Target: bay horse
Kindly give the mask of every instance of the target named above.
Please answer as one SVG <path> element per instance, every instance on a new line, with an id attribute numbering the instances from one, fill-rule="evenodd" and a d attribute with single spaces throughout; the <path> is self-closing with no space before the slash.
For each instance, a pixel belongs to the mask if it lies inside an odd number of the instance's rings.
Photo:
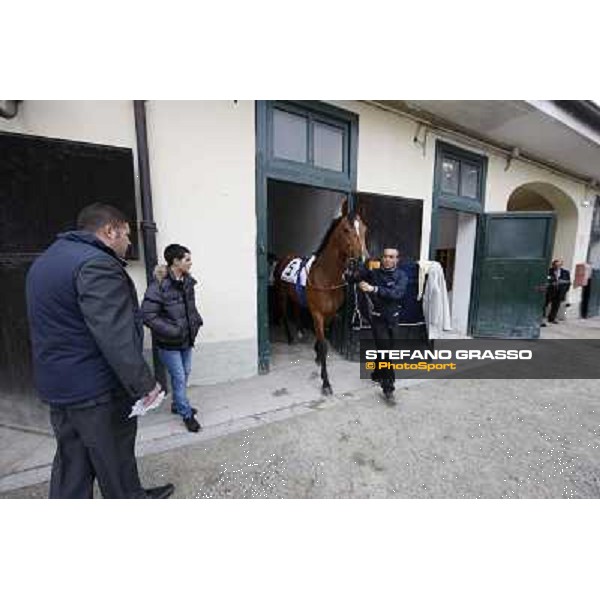
<path id="1" fill-rule="evenodd" d="M 333 220 L 318 249 L 306 281 L 306 303 L 312 317 L 316 340 L 314 348 L 316 353 L 315 362 L 321 367 L 322 393 L 326 395 L 332 394 L 332 388 L 328 376 L 326 363 L 327 353 L 327 344 L 325 338 L 325 328 L 330 319 L 334 316 L 344 302 L 346 282 L 344 277 L 347 271 L 356 269 L 359 258 L 365 258 L 367 254 L 365 239 L 367 227 L 358 213 L 348 213 L 346 200 L 342 207 L 342 215 Z M 289 343 L 292 341 L 287 315 L 288 300 L 298 307 L 303 303 L 298 296 L 296 285 L 283 280 L 281 274 L 293 259 L 302 257 L 287 255 L 278 262 L 274 274 L 275 293 Z"/>

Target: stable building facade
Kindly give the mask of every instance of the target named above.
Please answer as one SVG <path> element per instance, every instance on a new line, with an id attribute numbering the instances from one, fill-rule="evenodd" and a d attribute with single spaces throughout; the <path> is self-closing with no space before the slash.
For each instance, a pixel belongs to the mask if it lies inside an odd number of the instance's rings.
<path id="1" fill-rule="evenodd" d="M 271 350 L 268 301 L 269 256 L 297 247 L 297 252 L 311 253 L 344 199 L 367 206 L 368 244 L 373 255 L 392 242 L 406 259 L 435 259 L 445 266 L 455 334 L 506 337 L 537 337 L 546 275 L 551 257 L 561 257 L 573 275 L 576 265 L 597 259 L 593 225 L 600 177 L 600 111 L 590 102 L 458 101 L 145 101 L 147 165 L 139 161 L 139 133 L 132 101 L 22 101 L 11 114 L 0 105 L 0 213 L 5 224 L 0 243 L 0 264 L 3 280 L 12 282 L 4 288 L 0 365 L 9 394 L 27 374 L 15 371 L 14 354 L 27 352 L 22 283 L 27 266 L 67 221 L 53 218 L 53 212 L 76 212 L 76 201 L 61 205 L 60 190 L 90 190 L 80 194 L 81 207 L 91 201 L 110 201 L 128 175 L 115 176 L 115 186 L 103 188 L 101 173 L 108 173 L 115 155 L 129 165 L 132 215 L 140 238 L 129 270 L 142 297 L 148 269 L 144 239 L 154 235 L 159 258 L 165 245 L 178 241 L 192 249 L 199 305 L 205 322 L 197 345 L 192 384 L 206 384 L 246 377 L 269 370 Z M 40 179 L 45 164 L 30 157 L 29 143 L 53 153 L 65 140 L 74 145 L 55 156 L 55 172 Z M 144 177 L 150 185 L 154 227 L 145 219 L 142 194 Z M 44 198 L 44 185 L 33 190 L 15 180 L 49 181 L 54 187 L 52 203 Z M 578 316 L 582 298 L 581 287 L 569 293 L 570 315 Z M 69 155 L 69 176 L 61 175 L 61 153 Z M 96 167 L 76 166 L 93 153 Z M 21 147 L 18 161 L 7 149 Z"/>

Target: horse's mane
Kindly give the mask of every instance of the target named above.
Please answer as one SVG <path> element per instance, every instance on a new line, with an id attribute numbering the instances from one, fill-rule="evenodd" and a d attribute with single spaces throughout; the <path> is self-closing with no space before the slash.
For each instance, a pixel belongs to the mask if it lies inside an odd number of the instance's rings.
<path id="1" fill-rule="evenodd" d="M 332 234 L 335 228 L 343 217 L 334 218 L 324 236 L 318 248 L 315 252 L 315 255 L 320 255 L 323 251 L 327 245 Z"/>

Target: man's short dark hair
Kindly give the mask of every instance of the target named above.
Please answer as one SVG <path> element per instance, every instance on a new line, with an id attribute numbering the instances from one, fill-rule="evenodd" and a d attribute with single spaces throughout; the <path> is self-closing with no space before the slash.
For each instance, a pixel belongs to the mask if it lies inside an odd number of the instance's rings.
<path id="1" fill-rule="evenodd" d="M 184 258 L 185 254 L 191 254 L 190 250 L 184 246 L 177 244 L 170 244 L 165 248 L 164 253 L 164 257 L 166 262 L 168 266 L 172 265 L 175 259 L 179 259 L 180 260 Z"/>
<path id="2" fill-rule="evenodd" d="M 77 229 L 86 231 L 95 232 L 107 225 L 111 225 L 117 227 L 128 223 L 128 219 L 121 210 L 111 205 L 97 202 L 84 207 L 80 212 L 77 218 Z"/>

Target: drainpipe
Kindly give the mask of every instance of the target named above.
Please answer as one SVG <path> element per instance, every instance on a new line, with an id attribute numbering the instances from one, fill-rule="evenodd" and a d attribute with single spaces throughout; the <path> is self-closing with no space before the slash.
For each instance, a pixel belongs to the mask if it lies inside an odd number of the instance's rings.
<path id="1" fill-rule="evenodd" d="M 145 100 L 133 100 L 134 110 L 138 164 L 138 171 L 140 186 L 142 217 L 140 224 L 142 234 L 147 285 L 153 281 L 153 270 L 157 263 L 156 235 L 157 227 L 154 221 L 150 174 L 146 119 Z M 155 376 L 165 390 L 166 384 L 165 370 L 158 356 L 158 349 L 152 333 L 153 364 Z"/>

